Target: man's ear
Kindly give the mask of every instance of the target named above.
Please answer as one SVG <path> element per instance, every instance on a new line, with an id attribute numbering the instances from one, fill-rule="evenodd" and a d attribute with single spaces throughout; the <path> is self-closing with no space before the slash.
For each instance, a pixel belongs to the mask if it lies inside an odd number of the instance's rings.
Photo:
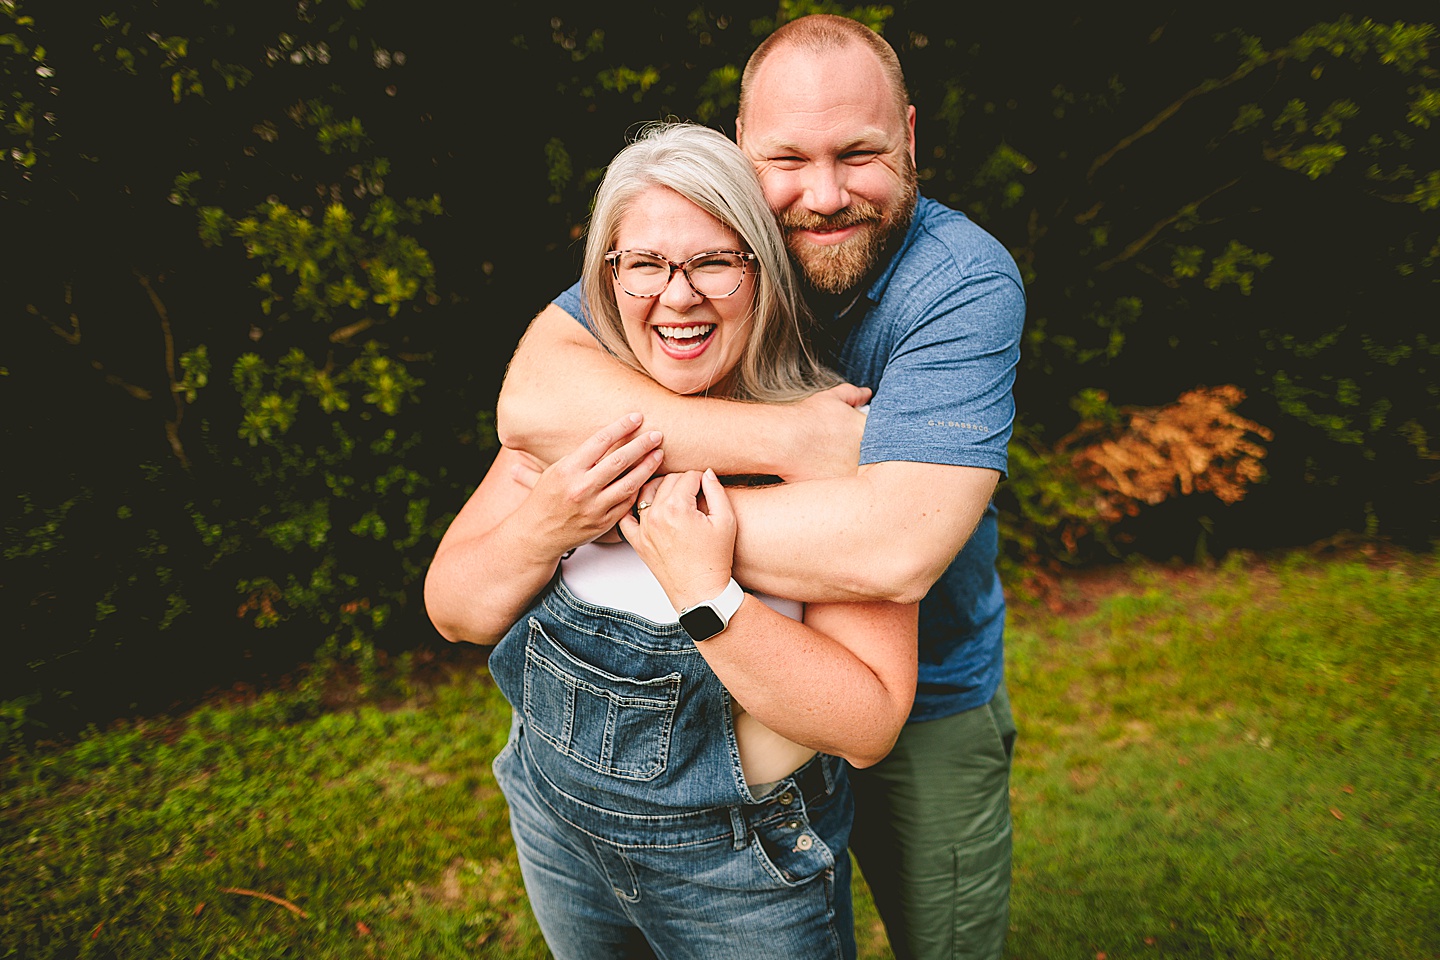
<path id="1" fill-rule="evenodd" d="M 909 150 L 913 164 L 916 157 L 916 140 L 915 131 L 917 112 L 915 106 L 912 104 L 907 106 L 907 134 L 909 145 Z M 738 119 L 737 121 L 737 139 L 738 137 Z"/>
<path id="2" fill-rule="evenodd" d="M 737 145 L 743 146 L 743 127 L 742 118 L 737 115 L 735 126 L 735 136 L 734 138 Z"/>

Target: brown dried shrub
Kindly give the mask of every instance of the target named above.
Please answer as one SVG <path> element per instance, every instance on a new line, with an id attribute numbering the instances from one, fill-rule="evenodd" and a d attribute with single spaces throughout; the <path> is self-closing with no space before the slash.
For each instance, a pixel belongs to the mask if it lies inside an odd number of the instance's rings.
<path id="1" fill-rule="evenodd" d="M 1094 390 L 1076 405 L 1084 417 L 1077 427 L 1051 446 L 1021 423 L 1011 446 L 1009 492 L 1013 505 L 1001 514 L 1002 536 L 1007 546 L 1003 569 L 1009 587 L 1055 606 L 1059 603 L 1059 572 L 1065 564 L 1080 560 L 1086 541 L 1116 553 L 1110 530 L 1117 522 L 1174 496 L 1210 492 L 1227 504 L 1242 500 L 1249 486 L 1263 476 L 1264 441 L 1274 439 L 1270 429 L 1236 414 L 1233 409 L 1245 398 L 1242 389 L 1232 385 L 1199 388 L 1182 394 L 1174 403 L 1157 407 L 1111 407 L 1103 393 Z"/>
<path id="2" fill-rule="evenodd" d="M 1173 496 L 1209 491 L 1226 503 L 1236 503 L 1244 497 L 1249 485 L 1261 479 L 1266 449 L 1251 436 L 1268 441 L 1274 438 L 1270 429 L 1236 414 L 1232 408 L 1245 398 L 1238 386 L 1228 385 L 1201 387 L 1181 395 L 1175 403 L 1160 407 L 1122 409 L 1123 425 L 1100 420 L 1084 420 L 1056 445 L 1057 452 L 1071 452 L 1070 462 L 1080 481 L 1096 491 L 1097 516 L 1109 524 L 1138 513 L 1141 505 L 1155 505 Z"/>

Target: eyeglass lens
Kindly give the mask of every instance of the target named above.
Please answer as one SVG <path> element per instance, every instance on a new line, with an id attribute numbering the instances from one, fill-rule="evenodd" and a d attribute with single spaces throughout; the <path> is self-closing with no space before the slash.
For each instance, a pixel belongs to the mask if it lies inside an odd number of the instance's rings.
<path id="1" fill-rule="evenodd" d="M 622 288 L 631 295 L 642 297 L 655 296 L 663 292 L 670 281 L 676 266 L 683 271 L 691 286 L 703 296 L 715 298 L 727 297 L 735 292 L 744 281 L 745 259 L 735 253 L 717 252 L 701 254 L 677 265 L 657 256 L 635 251 L 621 251 L 614 259 L 615 275 Z"/>

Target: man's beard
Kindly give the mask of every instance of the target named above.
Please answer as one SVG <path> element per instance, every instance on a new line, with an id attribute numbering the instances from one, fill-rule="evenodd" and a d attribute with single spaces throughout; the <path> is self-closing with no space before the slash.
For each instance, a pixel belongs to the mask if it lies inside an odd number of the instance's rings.
<path id="1" fill-rule="evenodd" d="M 849 207 L 830 215 L 821 215 L 801 209 L 791 208 L 782 213 L 779 219 L 790 254 L 811 287 L 826 293 L 839 294 L 855 289 L 881 260 L 892 242 L 907 231 L 917 201 L 918 191 L 915 168 L 907 153 L 903 153 L 905 168 L 902 172 L 903 190 L 895 205 L 888 212 L 865 200 L 853 200 Z M 818 246 L 805 240 L 799 234 L 800 230 L 837 229 L 857 225 L 861 228 L 855 235 L 837 244 Z"/>

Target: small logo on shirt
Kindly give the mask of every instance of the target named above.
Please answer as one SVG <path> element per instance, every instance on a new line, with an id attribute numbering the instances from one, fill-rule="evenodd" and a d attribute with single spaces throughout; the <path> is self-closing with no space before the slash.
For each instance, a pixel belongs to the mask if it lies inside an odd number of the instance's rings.
<path id="1" fill-rule="evenodd" d="M 987 429 L 980 424 L 964 421 L 936 420 L 928 420 L 928 426 L 952 429 L 960 429 L 983 432 Z"/>

